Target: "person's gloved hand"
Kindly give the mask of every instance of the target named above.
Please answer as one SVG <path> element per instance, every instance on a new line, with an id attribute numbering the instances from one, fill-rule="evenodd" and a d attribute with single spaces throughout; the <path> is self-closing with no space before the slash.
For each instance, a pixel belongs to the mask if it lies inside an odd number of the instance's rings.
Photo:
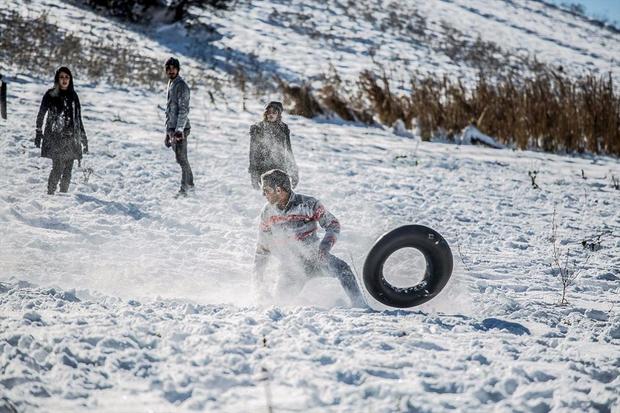
<path id="1" fill-rule="evenodd" d="M 88 144 L 82 144 L 82 150 L 83 154 L 87 154 L 89 153 Z"/>
<path id="2" fill-rule="evenodd" d="M 180 142 L 184 139 L 183 132 L 181 131 L 176 131 L 173 136 L 176 142 Z"/>
<path id="3" fill-rule="evenodd" d="M 42 134 L 43 135 L 41 131 L 36 131 L 36 136 L 34 140 L 34 143 L 37 148 L 40 148 L 42 138 Z"/>
<path id="4" fill-rule="evenodd" d="M 166 133 L 164 142 L 165 146 L 169 148 L 172 144 L 171 145 L 170 137 L 169 133 Z"/>

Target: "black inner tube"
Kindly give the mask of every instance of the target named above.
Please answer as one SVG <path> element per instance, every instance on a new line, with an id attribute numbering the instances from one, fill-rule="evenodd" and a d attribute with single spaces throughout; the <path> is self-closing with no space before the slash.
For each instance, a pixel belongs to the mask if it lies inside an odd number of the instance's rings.
<path id="1" fill-rule="evenodd" d="M 379 238 L 369 252 L 364 263 L 363 275 L 364 285 L 373 298 L 385 305 L 400 308 L 409 308 L 425 303 L 437 295 L 446 285 L 452 273 L 453 265 L 453 259 L 451 251 L 445 239 L 438 233 L 430 228 L 420 225 L 405 225 L 388 232 Z M 387 281 L 383 273 L 383 268 L 386 261 L 393 253 L 403 248 L 414 248 L 418 250 L 425 256 L 426 268 L 422 281 L 412 287 L 402 288 L 394 286 Z"/>

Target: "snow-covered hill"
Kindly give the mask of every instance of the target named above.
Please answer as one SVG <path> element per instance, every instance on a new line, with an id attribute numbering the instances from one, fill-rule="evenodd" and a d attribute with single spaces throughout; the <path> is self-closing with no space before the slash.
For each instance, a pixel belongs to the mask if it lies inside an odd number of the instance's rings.
<path id="1" fill-rule="evenodd" d="M 76 80 L 91 151 L 75 174 L 69 195 L 45 196 L 45 186 L 50 166 L 33 145 L 35 111 L 51 79 L 32 77 L 26 68 L 14 69 L 9 75 L 9 121 L 0 121 L 0 265 L 0 411 L 143 411 L 289 411 L 534 411 L 618 411 L 620 380 L 620 192 L 613 187 L 612 177 L 620 178 L 618 159 L 586 155 L 577 157 L 428 142 L 395 134 L 390 128 L 373 128 L 327 119 L 310 120 L 286 115 L 301 176 L 299 191 L 317 196 L 342 221 L 342 236 L 333 251 L 360 270 L 369 247 L 380 234 L 401 224 L 418 223 L 433 227 L 450 242 L 456 265 L 450 284 L 437 298 L 410 311 L 392 311 L 371 301 L 376 311 L 349 309 L 335 280 L 314 280 L 290 303 L 261 308 L 252 301 L 250 279 L 259 212 L 264 198 L 251 189 L 247 172 L 248 126 L 259 119 L 264 102 L 280 97 L 273 94 L 253 97 L 243 112 L 240 92 L 225 87 L 212 103 L 206 87 L 192 90 L 192 133 L 189 151 L 198 189 L 192 198 L 173 199 L 180 175 L 172 153 L 163 146 L 163 93 Z M 452 73 L 459 69 L 433 50 L 387 31 L 374 33 L 367 22 L 349 23 L 344 8 L 319 6 L 314 2 L 253 2 L 211 22 L 223 36 L 204 50 L 233 50 L 228 56 L 248 56 L 255 51 L 277 74 L 294 79 L 317 76 L 331 63 L 352 78 L 372 61 L 360 45 L 382 38 L 377 54 L 408 56 L 419 69 Z M 439 1 L 416 6 L 431 27 L 444 19 L 475 39 L 474 26 L 486 40 L 503 38 L 502 47 L 523 47 L 556 64 L 582 71 L 590 60 L 598 71 L 617 70 L 618 38 L 534 1 L 480 2 Z M 28 14 L 48 10 L 49 18 L 81 33 L 98 24 L 101 31 L 135 43 L 161 60 L 174 52 L 197 68 L 206 58 L 190 47 L 174 51 L 175 42 L 165 37 L 175 26 L 144 33 L 65 4 L 43 1 L 1 4 Z M 274 8 L 280 13 L 307 13 L 321 34 L 330 24 L 342 31 L 325 41 L 269 21 Z M 553 262 L 553 236 L 563 255 L 569 250 L 581 275 L 568 292 L 569 306 L 559 306 L 561 283 Z M 225 65 L 214 64 L 213 72 L 225 78 Z M 527 173 L 536 171 L 536 190 Z M 395 59 L 394 74 L 405 68 Z"/>
<path id="2" fill-rule="evenodd" d="M 355 80 L 363 69 L 385 70 L 389 77 L 406 87 L 412 72 L 437 74 L 471 80 L 486 66 L 504 65 L 493 70 L 513 68 L 527 71 L 528 63 L 541 62 L 575 75 L 586 72 L 619 75 L 620 34 L 594 25 L 589 21 L 537 0 L 438 0 L 423 2 L 395 2 L 379 0 L 363 0 L 354 2 L 301 0 L 289 1 L 236 1 L 230 12 L 191 7 L 189 21 L 150 27 L 107 19 L 89 9 L 49 0 L 18 2 L 2 0 L 3 15 L 15 10 L 26 18 L 35 18 L 43 14 L 64 33 L 78 36 L 85 45 L 107 43 L 126 45 L 141 55 L 162 60 L 162 54 L 181 54 L 186 67 L 193 68 L 202 76 L 222 77 L 223 73 L 231 74 L 240 67 L 254 75 L 261 71 L 267 77 L 275 75 L 291 81 L 317 80 L 328 73 L 332 65 L 344 80 Z M 8 58 L 1 66 L 20 71 Z"/>

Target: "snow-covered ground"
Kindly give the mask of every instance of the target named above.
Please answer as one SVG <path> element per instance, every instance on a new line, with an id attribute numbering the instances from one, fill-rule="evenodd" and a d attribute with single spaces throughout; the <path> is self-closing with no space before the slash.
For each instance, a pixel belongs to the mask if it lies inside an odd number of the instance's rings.
<path id="1" fill-rule="evenodd" d="M 250 189 L 246 168 L 248 126 L 259 114 L 204 107 L 199 92 L 194 95 L 190 156 L 198 188 L 195 197 L 174 200 L 179 174 L 171 152 L 163 147 L 157 105 L 164 97 L 135 91 L 79 87 L 91 149 L 82 166 L 94 169 L 86 184 L 80 170 L 75 172 L 70 195 L 48 197 L 44 192 L 49 165 L 32 146 L 32 121 L 46 84 L 26 78 L 12 84 L 10 99 L 19 99 L 2 141 L 1 161 L 5 171 L 1 185 L 0 218 L 2 222 L 1 379 L 4 394 L 25 410 L 37 406 L 43 410 L 100 409 L 104 411 L 159 411 L 200 409 L 226 411 L 265 409 L 265 383 L 269 383 L 275 409 L 366 411 L 445 411 L 453 409 L 596 410 L 598 406 L 617 406 L 620 338 L 619 291 L 620 257 L 618 191 L 611 188 L 610 175 L 620 175 L 617 160 L 603 157 L 572 157 L 414 141 L 378 128 L 288 118 L 302 175 L 299 191 L 317 195 L 342 220 L 343 234 L 334 252 L 361 269 L 365 255 L 377 235 L 400 224 L 421 223 L 440 231 L 453 248 L 456 266 L 449 288 L 432 301 L 414 311 L 371 312 L 341 308 L 345 297 L 334 280 L 315 281 L 298 297 L 298 306 L 255 308 L 249 291 L 257 218 L 263 199 Z M 564 249 L 572 248 L 585 270 L 568 296 L 571 306 L 559 307 L 560 283 L 550 266 L 552 256 L 551 231 L 554 206 Z M 580 241 L 610 231 L 588 261 Z M 532 188 L 527 172 L 537 169 L 540 191 Z M 263 367 L 269 372 L 269 382 L 260 381 Z"/>
<path id="2" fill-rule="evenodd" d="M 181 177 L 172 152 L 163 146 L 162 124 L 165 95 L 111 85 L 95 85 L 76 78 L 91 152 L 75 172 L 69 195 L 45 196 L 50 164 L 33 145 L 35 115 L 49 81 L 20 75 L 9 78 L 9 122 L 0 120 L 0 266 L 0 411 L 71 411 L 225 411 L 345 411 L 349 412 L 438 411 L 620 411 L 620 192 L 612 187 L 612 176 L 620 178 L 618 159 L 588 155 L 568 156 L 422 141 L 385 130 L 327 119 L 310 120 L 286 115 L 301 176 L 299 192 L 315 195 L 341 220 L 342 234 L 333 251 L 360 271 L 367 251 L 379 235 L 399 225 L 417 223 L 434 228 L 449 241 L 456 265 L 449 285 L 435 300 L 409 311 L 385 309 L 370 299 L 374 310 L 350 309 L 336 280 L 313 280 L 289 305 L 255 306 L 250 283 L 259 212 L 264 199 L 250 187 L 247 171 L 248 126 L 260 118 L 263 104 L 280 96 L 258 96 L 242 112 L 239 93 L 230 88 L 212 104 L 205 88 L 193 90 L 189 155 L 197 185 L 194 197 L 173 199 Z M 559 306 L 561 283 L 553 266 L 553 221 L 559 226 L 555 234 L 562 255 L 568 250 L 582 274 L 568 290 L 568 306 Z M 301 44 L 286 70 L 302 75 L 321 59 L 307 60 Z M 261 34 L 277 48 L 284 38 L 273 28 Z M 366 60 L 347 57 L 353 73 L 363 69 Z M 416 256 L 404 254 L 394 267 L 405 268 Z M 436 1 L 435 13 L 461 3 Z M 166 56 L 170 49 L 153 42 L 152 49 Z M 49 13 L 77 12 L 65 4 Z M 512 2 L 534 8 L 540 2 Z M 536 171 L 536 190 L 528 173 Z M 333 62 L 347 63 L 332 53 Z M 599 50 L 595 41 L 585 49 Z M 568 37 L 566 43 L 582 46 Z"/>

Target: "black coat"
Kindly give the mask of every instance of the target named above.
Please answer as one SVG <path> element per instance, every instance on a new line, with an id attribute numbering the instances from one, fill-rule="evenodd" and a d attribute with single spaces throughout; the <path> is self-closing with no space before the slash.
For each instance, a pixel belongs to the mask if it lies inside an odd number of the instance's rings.
<path id="1" fill-rule="evenodd" d="M 41 156 L 53 159 L 62 159 L 66 160 L 81 159 L 83 150 L 87 153 L 88 147 L 87 138 L 81 118 L 81 106 L 77 93 L 71 88 L 66 91 L 62 91 L 56 86 L 45 93 L 37 116 L 36 125 L 37 131 L 42 131 Z M 42 129 L 44 119 L 46 115 L 45 128 Z"/>
<path id="2" fill-rule="evenodd" d="M 281 121 L 273 122 L 262 121 L 251 126 L 250 135 L 249 171 L 253 187 L 258 189 L 260 186 L 260 175 L 272 169 L 280 169 L 287 173 L 291 179 L 293 188 L 298 184 L 298 168 L 292 150 L 290 139 L 290 132 L 288 126 Z"/>

